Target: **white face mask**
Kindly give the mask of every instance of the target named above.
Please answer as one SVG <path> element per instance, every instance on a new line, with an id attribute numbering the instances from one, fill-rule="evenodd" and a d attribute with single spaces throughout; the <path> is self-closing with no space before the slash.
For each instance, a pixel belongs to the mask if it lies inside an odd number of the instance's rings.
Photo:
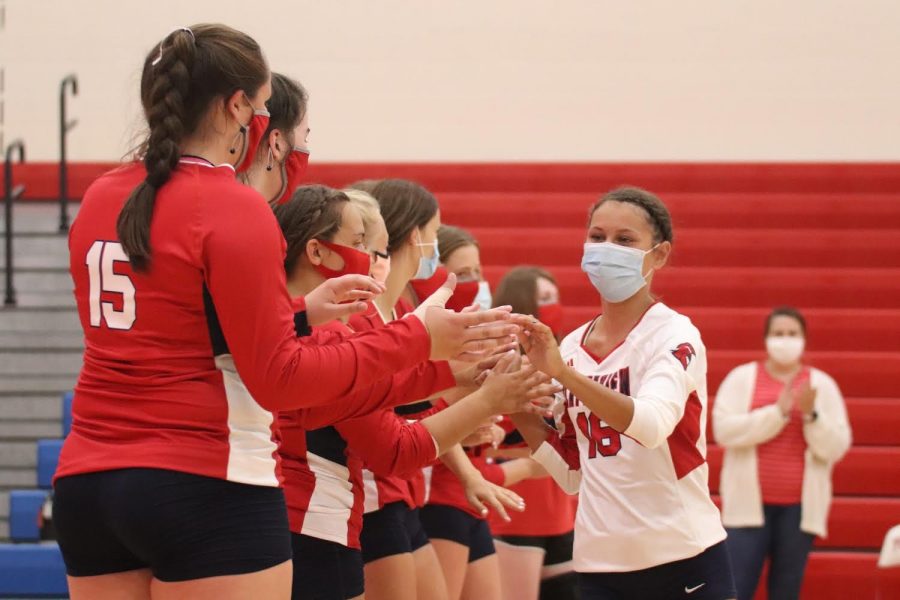
<path id="1" fill-rule="evenodd" d="M 474 303 L 478 304 L 481 310 L 489 310 L 492 305 L 492 296 L 489 284 L 487 281 L 480 281 L 477 294 L 474 300 Z"/>
<path id="2" fill-rule="evenodd" d="M 612 303 L 622 302 L 630 298 L 646 285 L 646 278 L 643 274 L 643 265 L 644 257 L 655 249 L 658 245 L 646 251 L 640 249 L 623 246 L 609 242 L 597 243 L 584 243 L 584 251 L 582 263 L 582 269 L 603 298 Z"/>
<path id="3" fill-rule="evenodd" d="M 797 362 L 802 355 L 805 348 L 805 339 L 801 337 L 777 336 L 770 336 L 766 338 L 766 346 L 769 357 L 778 364 L 791 364 Z"/>

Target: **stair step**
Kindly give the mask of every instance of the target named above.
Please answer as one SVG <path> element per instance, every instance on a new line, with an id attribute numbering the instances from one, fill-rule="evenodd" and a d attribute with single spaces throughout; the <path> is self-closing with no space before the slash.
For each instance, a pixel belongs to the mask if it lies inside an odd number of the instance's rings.
<path id="1" fill-rule="evenodd" d="M 16 233 L 13 239 L 13 250 L 14 264 L 16 268 L 53 267 L 68 267 L 69 259 L 67 236 L 54 233 L 23 235 Z M 5 260 L 5 244 L 0 244 L 0 261 Z"/>
<path id="2" fill-rule="evenodd" d="M 778 305 L 789 304 L 805 308 L 896 309 L 900 304 L 900 269 L 859 268 L 855 269 L 809 268 L 803 269 L 776 268 L 668 267 L 654 276 L 653 292 L 670 306 L 754 308 L 770 308 Z M 599 296 L 578 264 L 548 269 L 557 280 L 563 302 L 569 305 L 597 306 Z M 488 266 L 483 271 L 494 289 L 508 268 L 501 266 Z"/>
<path id="3" fill-rule="evenodd" d="M 37 488 L 37 475 L 34 468 L 18 469 L 14 468 L 2 467 L 0 470 L 0 490 L 23 489 Z"/>
<path id="4" fill-rule="evenodd" d="M 796 224 L 798 229 L 900 229 L 900 213 L 897 209 L 898 194 L 796 193 L 674 193 L 659 193 L 671 213 L 675 226 L 677 243 L 679 230 L 690 228 L 722 228 L 769 229 L 774 225 Z M 599 188 L 594 191 L 582 193 L 556 192 L 499 192 L 443 193 L 439 195 L 443 223 L 469 228 L 486 227 L 510 228 L 537 227 L 548 224 L 558 227 L 586 229 L 588 210 L 607 188 Z"/>
<path id="5" fill-rule="evenodd" d="M 876 398 L 893 397 L 898 392 L 897 375 L 900 371 L 900 352 L 809 352 L 804 355 L 808 362 L 833 377 L 846 394 L 851 394 L 855 397 L 867 397 Z M 709 350 L 708 355 L 708 371 L 707 375 L 708 389 L 713 393 L 727 374 L 735 367 L 741 364 L 765 358 L 765 351 L 735 351 Z"/>
<path id="6" fill-rule="evenodd" d="M 61 334 L 65 333 L 82 332 L 77 312 L 73 308 L 55 309 L 44 307 L 40 308 L 32 307 L 0 307 L 0 331 L 7 333 L 18 332 L 43 331 L 54 331 Z"/>
<path id="7" fill-rule="evenodd" d="M 812 351 L 900 351 L 900 310 L 895 309 L 821 308 L 803 308 L 803 314 L 807 322 L 809 336 L 807 348 Z M 691 318 L 694 325 L 699 329 L 708 348 L 727 350 L 757 350 L 763 348 L 763 328 L 771 307 L 760 308 L 750 307 L 746 308 L 677 306 L 673 308 Z M 564 331 L 568 332 L 595 318 L 600 311 L 599 296 L 595 304 L 588 306 L 572 306 L 564 301 Z"/>
<path id="8" fill-rule="evenodd" d="M 42 329 L 33 329 L 24 331 L 0 331 L 0 351 L 7 349 L 18 351 L 35 351 L 47 349 L 48 351 L 59 350 L 83 352 L 83 334 L 81 330 L 73 331 L 62 331 Z"/>
<path id="9" fill-rule="evenodd" d="M 44 396 L 56 394 L 60 394 L 73 388 L 78 377 L 77 373 L 59 374 L 40 376 L 35 375 L 21 376 L 0 375 L 0 395 L 11 396 L 20 396 L 24 393 L 28 395 L 39 395 Z"/>
<path id="10" fill-rule="evenodd" d="M 62 403 L 60 393 L 43 396 L 0 396 L 0 421 L 42 421 L 60 419 L 62 412 Z"/>
<path id="11" fill-rule="evenodd" d="M 900 446 L 900 398 L 881 398 L 847 397 L 845 401 L 853 439 L 853 446 Z M 715 439 L 711 417 L 707 422 L 707 436 L 710 441 Z M 715 393 L 709 396 L 709 415 L 715 409 Z M 900 522 L 900 513 L 897 520 Z"/>
<path id="12" fill-rule="evenodd" d="M 60 294 L 65 293 L 72 294 L 73 283 L 67 267 L 48 267 L 20 268 L 16 266 L 14 270 L 14 287 L 17 293 L 29 293 L 33 294 L 51 292 Z M 5 268 L 0 268 L 0 279 L 5 278 Z"/>
<path id="13" fill-rule="evenodd" d="M 14 235 L 18 237 L 22 235 L 56 235 L 65 244 L 68 235 L 58 233 L 60 210 L 59 204 L 55 202 L 47 203 L 38 203 L 26 201 L 19 201 L 14 203 L 13 208 Z M 80 202 L 69 202 L 68 213 L 70 217 L 70 223 L 77 215 L 80 208 Z M 0 239 L 6 237 L 0 232 Z"/>
<path id="14" fill-rule="evenodd" d="M 55 420 L 39 421 L 0 422 L 0 439 L 7 440 L 35 440 L 45 438 L 55 438 L 61 435 L 62 422 L 60 418 Z"/>
<path id="15" fill-rule="evenodd" d="M 17 376 L 32 377 L 47 374 L 79 372 L 82 366 L 83 351 L 79 349 L 48 349 L 33 351 L 23 351 L 19 349 L 0 349 L 0 377 L 5 376 L 12 377 Z"/>
<path id="16" fill-rule="evenodd" d="M 788 258 L 793 267 L 812 267 L 853 268 L 861 266 L 884 268 L 900 268 L 900 244 L 896 243 L 897 231 L 862 229 L 853 230 L 817 229 L 679 228 L 676 222 L 674 249 L 669 260 L 670 266 L 705 267 L 782 267 Z M 584 223 L 577 227 L 566 228 L 541 226 L 522 228 L 479 227 L 468 229 L 481 245 L 481 260 L 487 265 L 536 264 L 546 266 L 580 265 L 586 233 Z"/>
<path id="17" fill-rule="evenodd" d="M 8 467 L 17 468 L 33 468 L 37 466 L 37 456 L 35 444 L 31 441 L 25 442 L 5 441 L 9 439 L 4 436 L 0 436 L 0 456 L 0 468 Z"/>
<path id="18" fill-rule="evenodd" d="M 835 465 L 833 475 L 834 495 L 896 497 L 900 496 L 900 447 L 857 447 L 851 448 L 841 461 Z M 714 493 L 718 492 L 723 453 L 723 448 L 717 445 L 710 445 L 707 454 L 709 469 L 709 488 Z"/>

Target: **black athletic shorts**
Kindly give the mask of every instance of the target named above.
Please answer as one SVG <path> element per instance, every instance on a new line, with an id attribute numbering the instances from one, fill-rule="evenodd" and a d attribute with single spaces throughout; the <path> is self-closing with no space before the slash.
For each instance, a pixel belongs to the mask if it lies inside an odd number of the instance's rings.
<path id="1" fill-rule="evenodd" d="M 403 501 L 388 504 L 376 511 L 365 514 L 360 538 L 363 559 L 366 564 L 384 557 L 413 552 L 428 544 L 429 540 L 421 523 L 419 509 L 410 509 Z"/>
<path id="2" fill-rule="evenodd" d="M 697 556 L 636 571 L 616 573 L 579 573 L 579 586 L 582 600 L 728 600 L 737 597 L 727 548 L 724 541 L 709 548 Z"/>
<path id="3" fill-rule="evenodd" d="M 469 563 L 473 562 L 495 553 L 493 539 L 487 520 L 479 519 L 464 511 L 457 508 L 445 505 L 429 504 L 422 509 L 422 523 L 429 538 L 450 540 L 465 546 L 469 548 Z"/>
<path id="4" fill-rule="evenodd" d="M 249 485 L 169 470 L 133 468 L 67 476 L 56 481 L 53 517 L 68 575 L 77 577 L 101 575 L 148 568 L 157 579 L 168 582 L 183 581 L 208 577 L 252 573 L 284 563 L 291 559 L 291 541 L 283 492 L 280 488 Z"/>
<path id="5" fill-rule="evenodd" d="M 498 539 L 512 545 L 519 546 L 536 547 L 544 549 L 546 553 L 544 559 L 544 566 L 555 565 L 572 561 L 572 555 L 574 539 L 574 531 L 562 534 L 553 536 L 513 536 L 507 535 L 497 536 Z"/>
<path id="6" fill-rule="evenodd" d="M 293 573 L 292 600 L 345 600 L 363 595 L 364 590 L 364 566 L 360 551 L 337 543 L 305 535 L 291 533 L 293 552 Z"/>

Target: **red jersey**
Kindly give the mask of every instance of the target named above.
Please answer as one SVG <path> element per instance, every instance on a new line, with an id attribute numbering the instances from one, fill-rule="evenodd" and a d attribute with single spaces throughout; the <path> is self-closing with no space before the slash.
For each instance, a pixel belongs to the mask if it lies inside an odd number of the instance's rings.
<path id="1" fill-rule="evenodd" d="M 524 480 L 507 488 L 519 494 L 524 500 L 526 508 L 524 512 L 507 511 L 510 518 L 509 522 L 502 520 L 496 512 L 491 513 L 490 522 L 491 530 L 495 535 L 518 536 L 535 536 L 540 537 L 561 535 L 573 531 L 578 497 L 566 494 L 550 476 L 538 478 Z M 500 447 L 507 448 L 528 448 L 527 444 L 513 424 L 511 420 L 507 418 L 500 424 L 508 434 Z"/>
<path id="2" fill-rule="evenodd" d="M 411 508 L 424 506 L 426 498 L 426 484 L 421 469 L 402 476 L 395 476 L 383 473 L 367 465 L 363 472 L 364 492 L 364 511 L 367 513 L 379 510 L 389 503 L 404 502 Z M 385 420 L 393 419 L 396 425 L 408 425 L 428 416 L 445 405 L 432 406 L 430 402 L 425 401 L 397 407 L 392 415 L 384 416 Z M 353 315 L 350 320 L 351 327 L 357 332 L 377 330 L 387 325 L 374 305 L 365 313 Z M 402 316 L 413 311 L 413 307 L 405 300 L 401 299 L 395 309 L 396 320 L 401 320 Z M 406 398 L 407 403 L 430 395 L 411 395 Z"/>
<path id="3" fill-rule="evenodd" d="M 283 267 L 285 242 L 269 205 L 256 191 L 237 182 L 232 168 L 184 159 L 156 196 L 150 236 L 153 255 L 148 272 L 134 272 L 117 238 L 116 221 L 126 199 L 147 174 L 141 164 L 126 165 L 99 178 L 88 188 L 69 236 L 70 266 L 79 315 L 85 334 L 84 364 L 75 389 L 72 430 L 64 444 L 56 476 L 132 467 L 162 468 L 259 485 L 277 486 L 273 410 L 326 404 L 427 360 L 431 343 L 420 320 L 408 317 L 382 330 L 329 345 L 298 342 Z M 250 394 L 235 393 L 234 383 L 215 356 L 215 346 L 226 347 Z"/>
<path id="4" fill-rule="evenodd" d="M 481 519 L 485 518 L 471 505 L 466 497 L 463 485 L 454 473 L 442 463 L 437 463 L 430 470 L 426 470 L 427 493 L 426 498 L 427 504 L 432 504 L 449 506 L 465 512 L 476 518 Z M 466 448 L 466 453 L 469 457 L 473 465 L 488 482 L 503 486 L 505 476 L 501 467 L 483 455 L 482 450 L 487 446 L 481 446 L 476 448 Z"/>
<path id="5" fill-rule="evenodd" d="M 801 499 L 805 460 L 806 443 L 803 431 L 803 417 L 799 408 L 795 406 L 791 409 L 790 420 L 778 435 L 768 441 L 757 446 L 757 463 L 763 502 L 767 504 L 785 505 L 801 503 Z M 757 370 L 757 379 L 750 410 L 775 403 L 785 384 L 775 379 L 769 374 L 764 365 L 760 364 Z M 805 367 L 793 382 L 792 389 L 796 390 L 809 380 L 810 369 Z"/>
<path id="6" fill-rule="evenodd" d="M 362 460 L 371 468 L 384 475 L 401 475 L 415 471 L 434 460 L 437 452 L 433 438 L 424 426 L 399 423 L 391 409 L 381 409 L 362 416 L 351 415 L 346 407 L 356 403 L 339 403 L 329 406 L 279 413 L 282 441 L 279 451 L 285 480 L 285 492 L 291 531 L 358 549 L 363 512 Z M 384 390 L 382 406 L 396 405 L 410 396 L 429 395 L 454 385 L 455 381 L 447 363 L 429 363 L 397 373 Z M 326 330 L 343 337 L 353 332 L 339 321 L 317 329 L 321 335 Z"/>

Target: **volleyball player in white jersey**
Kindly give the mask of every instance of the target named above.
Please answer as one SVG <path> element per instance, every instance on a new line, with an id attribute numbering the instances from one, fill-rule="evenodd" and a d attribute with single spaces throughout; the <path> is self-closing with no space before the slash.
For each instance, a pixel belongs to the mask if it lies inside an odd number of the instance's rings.
<path id="1" fill-rule="evenodd" d="M 705 433 L 707 416 L 706 352 L 699 333 L 689 320 L 655 299 L 650 290 L 654 273 L 664 266 L 672 250 L 673 231 L 669 212 L 657 196 L 638 188 L 619 188 L 603 196 L 591 209 L 582 267 L 601 297 L 602 314 L 567 336 L 558 347 L 550 328 L 525 316 L 522 343 L 532 362 L 564 386 L 559 434 L 540 419 L 518 414 L 513 419 L 538 459 L 566 492 L 581 492 L 575 527 L 574 561 L 583 600 L 724 600 L 736 597 L 720 514 L 709 496 Z"/>

